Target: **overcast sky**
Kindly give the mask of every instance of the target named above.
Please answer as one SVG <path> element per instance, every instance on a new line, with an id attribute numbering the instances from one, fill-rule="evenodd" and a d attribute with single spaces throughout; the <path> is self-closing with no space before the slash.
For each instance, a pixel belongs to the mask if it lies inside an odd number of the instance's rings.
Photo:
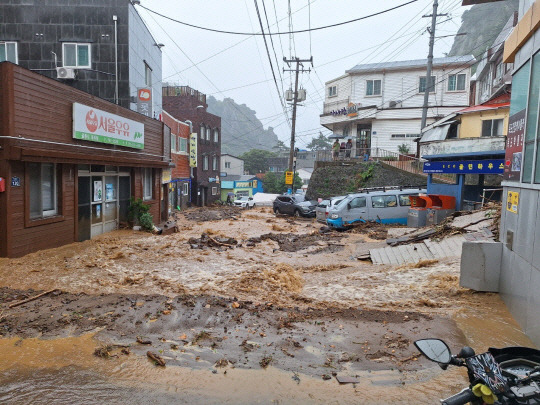
<path id="1" fill-rule="evenodd" d="M 221 100 L 227 96 L 253 109 L 265 128 L 272 126 L 280 139 L 289 145 L 291 129 L 280 102 L 263 37 L 250 35 L 234 35 L 207 31 L 183 25 L 150 12 L 146 8 L 182 22 L 218 30 L 248 33 L 261 33 L 261 28 L 254 0 L 141 0 L 141 6 L 135 6 L 159 44 L 163 42 L 163 82 L 188 86 Z M 313 67 L 307 62 L 304 68 L 311 68 L 311 72 L 301 74 L 299 82 L 307 91 L 307 101 L 298 107 L 296 130 L 298 147 L 303 148 L 320 131 L 330 133 L 318 124 L 324 101 L 324 83 L 343 74 L 355 64 L 427 58 L 429 34 L 425 31 L 431 20 L 421 16 L 432 13 L 433 0 L 419 0 L 398 9 L 366 19 L 339 26 L 290 35 L 276 35 L 266 38 L 280 94 L 295 84 L 290 72 L 282 72 L 287 67 L 282 57 L 313 58 Z M 290 0 L 292 31 L 306 30 L 344 22 L 382 11 L 406 3 L 411 0 Z M 270 32 L 289 32 L 289 0 L 264 1 L 258 0 L 258 6 L 265 33 L 268 32 L 267 19 L 270 26 Z M 461 6 L 461 0 L 439 0 L 439 13 L 448 13 L 449 17 L 439 17 L 437 36 L 455 35 L 460 25 L 462 13 L 467 9 Z M 450 50 L 454 37 L 436 39 L 434 57 L 440 57 Z M 289 105 L 286 113 L 291 116 Z"/>

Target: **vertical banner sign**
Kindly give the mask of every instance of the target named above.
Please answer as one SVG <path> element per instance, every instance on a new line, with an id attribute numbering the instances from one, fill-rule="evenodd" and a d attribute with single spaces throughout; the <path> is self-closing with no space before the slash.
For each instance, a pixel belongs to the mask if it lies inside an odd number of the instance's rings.
<path id="1" fill-rule="evenodd" d="M 197 133 L 191 133 L 190 136 L 190 140 L 189 159 L 189 163 L 190 167 L 197 167 Z"/>
<path id="2" fill-rule="evenodd" d="M 139 149 L 144 149 L 144 124 L 140 122 L 134 121 L 118 115 L 110 113 L 77 103 L 73 103 L 73 138 L 94 142 L 110 144 Z"/>
<path id="3" fill-rule="evenodd" d="M 504 179 L 507 180 L 519 181 L 522 161 L 522 154 L 524 138 L 525 120 L 526 120 L 525 109 L 523 109 L 509 118 L 509 124 L 508 133 L 506 141 L 505 160 Z"/>
<path id="4" fill-rule="evenodd" d="M 143 88 L 137 88 L 137 112 L 152 118 L 152 89 L 147 87 Z"/>

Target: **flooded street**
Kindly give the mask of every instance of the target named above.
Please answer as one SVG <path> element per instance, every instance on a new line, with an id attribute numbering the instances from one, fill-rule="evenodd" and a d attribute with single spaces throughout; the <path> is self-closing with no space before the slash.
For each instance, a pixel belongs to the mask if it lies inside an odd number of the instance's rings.
<path id="1" fill-rule="evenodd" d="M 412 342 L 425 336 L 445 339 L 455 353 L 466 343 L 479 352 L 491 346 L 522 345 L 533 346 L 507 311 L 498 294 L 473 292 L 459 287 L 459 261 L 453 259 L 401 266 L 377 266 L 355 259 L 362 251 L 385 244 L 379 232 L 320 233 L 321 225 L 311 220 L 274 216 L 268 208 L 259 208 L 216 219 L 212 215 L 179 217 L 177 234 L 159 236 L 128 230 L 111 232 L 95 239 L 13 259 L 0 259 L 0 403 L 15 404 L 121 404 L 210 403 L 260 404 L 319 403 L 342 404 L 433 403 L 462 389 L 466 384 L 465 370 L 455 368 L 445 371 L 419 356 Z M 146 357 L 149 351 L 164 359 L 166 367 L 158 367 Z M 12 304 L 52 289 L 50 293 L 30 302 L 9 308 Z M 339 384 L 335 377 L 355 377 L 355 384 Z"/>

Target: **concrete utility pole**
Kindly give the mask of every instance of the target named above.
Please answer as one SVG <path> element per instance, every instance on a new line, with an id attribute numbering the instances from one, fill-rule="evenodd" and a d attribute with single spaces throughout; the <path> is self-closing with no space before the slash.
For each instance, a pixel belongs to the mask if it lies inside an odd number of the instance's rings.
<path id="1" fill-rule="evenodd" d="M 292 122 L 291 137 L 289 159 L 288 170 L 294 172 L 296 168 L 295 152 L 295 132 L 296 110 L 297 105 L 298 101 L 298 80 L 300 72 L 310 72 L 310 69 L 304 69 L 302 63 L 303 62 L 309 62 L 313 63 L 313 56 L 309 59 L 300 59 L 297 57 L 288 60 L 284 56 L 283 60 L 289 65 L 294 62 L 296 63 L 296 69 L 283 69 L 283 71 L 295 71 L 295 88 L 293 96 L 293 103 Z M 293 180 L 294 183 L 294 177 Z"/>
<path id="2" fill-rule="evenodd" d="M 428 107 L 429 97 L 430 92 L 432 89 L 430 82 L 431 75 L 433 63 L 433 53 L 435 34 L 436 25 L 436 21 L 438 16 L 446 16 L 449 14 L 437 14 L 438 0 L 434 0 L 433 7 L 433 13 L 430 15 L 424 15 L 423 18 L 430 17 L 432 18 L 431 23 L 431 28 L 427 30 L 430 32 L 430 36 L 428 58 L 427 63 L 426 84 L 425 88 L 421 124 L 421 129 L 423 129 L 426 125 Z"/>

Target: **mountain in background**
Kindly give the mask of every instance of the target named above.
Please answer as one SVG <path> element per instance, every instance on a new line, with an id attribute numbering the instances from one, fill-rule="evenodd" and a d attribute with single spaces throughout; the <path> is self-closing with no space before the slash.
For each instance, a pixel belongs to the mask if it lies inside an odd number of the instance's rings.
<path id="1" fill-rule="evenodd" d="M 265 130 L 262 124 L 256 116 L 256 112 L 248 107 L 244 104 L 240 105 L 235 103 L 232 98 L 226 98 L 222 101 L 217 100 L 212 96 L 207 96 L 208 112 L 216 115 L 222 117 L 221 124 L 222 135 L 221 144 L 221 152 L 224 154 L 230 154 L 234 156 L 239 156 L 248 151 L 254 149 L 271 150 L 278 142 L 278 138 L 271 127 Z"/>
<path id="2" fill-rule="evenodd" d="M 462 23 L 457 33 L 467 35 L 456 36 L 453 44 L 448 56 L 473 55 L 479 60 L 488 47 L 492 47 L 494 41 L 514 12 L 518 10 L 519 0 L 507 0 L 490 3 L 478 4 L 463 13 L 462 18 Z"/>

